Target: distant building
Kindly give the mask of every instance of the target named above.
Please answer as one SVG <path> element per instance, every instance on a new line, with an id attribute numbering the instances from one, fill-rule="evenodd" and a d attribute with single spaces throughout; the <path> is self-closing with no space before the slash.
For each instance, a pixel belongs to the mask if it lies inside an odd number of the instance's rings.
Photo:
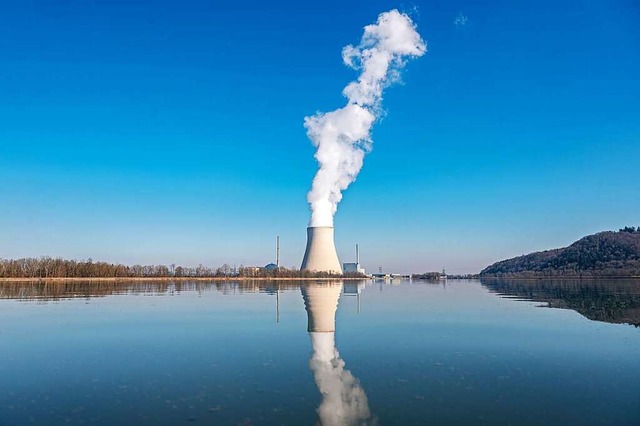
<path id="1" fill-rule="evenodd" d="M 385 273 L 379 272 L 381 273 L 373 273 L 372 276 L 373 278 L 382 279 L 389 279 L 390 277 L 390 275 Z"/>
<path id="2" fill-rule="evenodd" d="M 277 270 L 279 269 L 278 265 L 273 263 L 269 263 L 263 268 L 267 271 L 272 271 Z"/>
<path id="3" fill-rule="evenodd" d="M 275 271 L 279 269 L 280 257 L 280 241 L 279 236 L 277 236 L 276 241 L 276 263 L 271 263 L 267 264 L 264 268 L 267 272 Z"/>
<path id="4" fill-rule="evenodd" d="M 346 273 L 359 273 L 365 275 L 366 275 L 364 268 L 362 268 L 359 262 L 359 247 L 357 243 L 355 247 L 356 249 L 356 262 L 350 263 L 343 263 L 343 272 Z"/>
<path id="5" fill-rule="evenodd" d="M 360 273 L 364 275 L 365 273 L 365 269 L 361 267 L 359 263 L 343 263 L 343 272 L 346 273 Z"/>

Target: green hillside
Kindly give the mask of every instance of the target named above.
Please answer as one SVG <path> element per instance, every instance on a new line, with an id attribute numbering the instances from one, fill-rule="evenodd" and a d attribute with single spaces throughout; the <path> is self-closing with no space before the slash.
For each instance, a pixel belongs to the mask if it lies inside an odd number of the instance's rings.
<path id="1" fill-rule="evenodd" d="M 556 249 L 533 253 L 501 261 L 493 264 L 481 271 L 480 276 L 531 277 L 550 277 L 554 276 L 565 277 L 591 276 L 596 277 L 610 276 L 627 277 L 640 277 L 640 228 L 627 227 L 617 232 L 607 231 L 587 236 L 564 248 Z"/>

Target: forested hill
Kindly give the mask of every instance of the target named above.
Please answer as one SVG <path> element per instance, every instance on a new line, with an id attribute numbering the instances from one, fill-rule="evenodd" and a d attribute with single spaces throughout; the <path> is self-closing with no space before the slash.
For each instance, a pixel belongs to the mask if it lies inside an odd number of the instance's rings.
<path id="1" fill-rule="evenodd" d="M 584 237 L 567 247 L 528 254 L 495 263 L 481 271 L 480 276 L 529 277 L 552 277 L 556 276 L 569 277 L 588 276 L 599 277 L 640 277 L 640 228 L 627 227 L 617 232 L 607 231 Z"/>

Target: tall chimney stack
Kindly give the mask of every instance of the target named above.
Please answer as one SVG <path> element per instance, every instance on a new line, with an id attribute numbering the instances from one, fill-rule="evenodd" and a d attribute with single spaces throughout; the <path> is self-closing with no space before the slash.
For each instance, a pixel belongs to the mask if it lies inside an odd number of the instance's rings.
<path id="1" fill-rule="evenodd" d="M 280 243 L 279 236 L 277 236 L 277 252 L 276 265 L 279 269 L 280 265 Z"/>
<path id="2" fill-rule="evenodd" d="M 334 227 L 307 227 L 307 243 L 305 252 L 301 267 L 301 270 L 305 270 L 313 272 L 330 272 L 342 274 L 342 269 L 337 254 L 334 243 Z"/>
<path id="3" fill-rule="evenodd" d="M 357 243 L 356 246 L 356 262 L 359 266 L 359 247 Z"/>

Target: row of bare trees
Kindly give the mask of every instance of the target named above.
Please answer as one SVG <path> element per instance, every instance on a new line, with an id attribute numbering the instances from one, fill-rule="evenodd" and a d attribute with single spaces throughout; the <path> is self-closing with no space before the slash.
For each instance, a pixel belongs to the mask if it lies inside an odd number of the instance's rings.
<path id="1" fill-rule="evenodd" d="M 7 278 L 38 278 L 61 277 L 106 277 L 169 276 L 169 267 L 162 265 L 140 265 L 128 266 L 103 262 L 94 262 L 91 258 L 85 261 L 65 260 L 60 258 L 43 257 L 39 258 L 0 259 L 0 277 Z"/>
<path id="2" fill-rule="evenodd" d="M 282 267 L 270 270 L 263 268 L 241 266 L 237 268 L 226 264 L 216 268 L 207 267 L 201 264 L 197 267 L 185 267 L 173 264 L 168 266 L 162 265 L 137 265 L 129 266 L 104 262 L 94 262 L 91 258 L 85 261 L 65 260 L 60 258 L 42 257 L 40 258 L 0 259 L 0 278 L 67 278 L 80 277 L 84 278 L 131 277 L 267 277 L 281 278 L 316 277 L 340 277 L 341 275 L 327 273 L 323 272 L 315 273 Z M 348 277 L 354 274 L 347 274 Z"/>

